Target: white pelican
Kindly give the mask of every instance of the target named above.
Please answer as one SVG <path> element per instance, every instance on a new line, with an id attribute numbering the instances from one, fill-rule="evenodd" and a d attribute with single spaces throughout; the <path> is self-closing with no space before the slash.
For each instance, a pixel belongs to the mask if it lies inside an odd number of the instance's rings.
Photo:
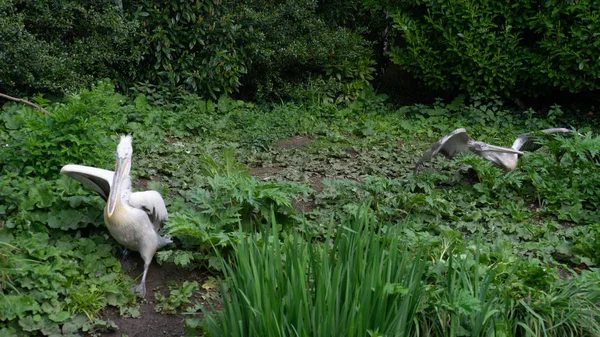
<path id="1" fill-rule="evenodd" d="M 534 151 L 540 148 L 542 145 L 536 142 L 529 132 L 519 136 L 514 142 L 511 148 L 502 147 L 488 144 L 474 140 L 469 136 L 464 128 L 460 128 L 455 130 L 432 145 L 430 149 L 424 153 L 417 163 L 413 171 L 417 171 L 420 166 L 431 157 L 437 154 L 438 152 L 450 159 L 459 153 L 470 151 L 492 162 L 496 165 L 508 171 L 512 171 L 516 169 L 519 155 L 523 155 L 523 151 Z M 553 128 L 540 131 L 546 134 L 556 134 L 573 133 L 574 131 L 564 128 Z"/>
<path id="2" fill-rule="evenodd" d="M 163 199 L 157 191 L 132 192 L 130 174 L 132 151 L 132 136 L 122 136 L 117 149 L 117 160 L 115 172 L 88 166 L 74 165 L 65 165 L 60 172 L 77 180 L 99 193 L 107 202 L 104 212 L 105 223 L 111 235 L 118 243 L 131 250 L 138 251 L 144 261 L 144 270 L 141 283 L 134 289 L 142 299 L 146 293 L 145 282 L 148 269 L 155 253 L 158 249 L 172 242 L 169 238 L 159 236 L 157 232 L 161 226 L 168 218 L 167 210 Z"/>

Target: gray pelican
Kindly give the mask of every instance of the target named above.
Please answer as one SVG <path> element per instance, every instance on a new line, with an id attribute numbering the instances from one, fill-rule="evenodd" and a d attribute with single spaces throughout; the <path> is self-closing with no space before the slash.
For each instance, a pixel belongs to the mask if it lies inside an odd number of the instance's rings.
<path id="1" fill-rule="evenodd" d="M 132 158 L 132 136 L 122 136 L 117 148 L 116 159 L 117 159 L 115 172 L 93 167 L 69 164 L 63 167 L 60 172 L 77 180 L 96 191 L 107 202 L 104 212 L 104 219 L 109 232 L 116 241 L 128 249 L 139 252 L 144 262 L 144 270 L 141 282 L 135 289 L 138 295 L 143 298 L 146 293 L 145 282 L 148 269 L 153 257 L 158 249 L 172 242 L 169 238 L 160 236 L 157 232 L 169 216 L 163 199 L 157 191 L 132 192 L 130 174 Z"/>
<path id="2" fill-rule="evenodd" d="M 520 151 L 534 151 L 540 148 L 542 145 L 536 142 L 531 133 L 526 133 L 519 136 L 514 142 L 511 148 L 502 147 L 488 144 L 474 140 L 469 136 L 464 128 L 460 128 L 455 130 L 432 145 L 430 149 L 424 153 L 418 161 L 414 169 L 415 173 L 421 165 L 431 157 L 440 152 L 449 159 L 462 152 L 472 152 L 508 171 L 515 171 L 518 161 L 518 156 L 524 153 Z M 540 131 L 546 134 L 558 134 L 573 133 L 574 131 L 564 128 L 553 128 Z"/>

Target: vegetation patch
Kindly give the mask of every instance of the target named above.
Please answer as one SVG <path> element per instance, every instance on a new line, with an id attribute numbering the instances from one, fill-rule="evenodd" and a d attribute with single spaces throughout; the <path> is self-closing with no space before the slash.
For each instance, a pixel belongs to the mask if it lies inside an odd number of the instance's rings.
<path id="1" fill-rule="evenodd" d="M 335 105 L 318 100 L 313 103 L 254 104 L 223 97 L 215 102 L 184 93 L 171 103 L 151 92 L 129 99 L 114 92 L 110 82 L 102 82 L 54 105 L 41 101 L 49 115 L 18 104 L 5 104 L 0 125 L 2 152 L 0 255 L 3 304 L 0 313 L 0 330 L 3 335 L 88 332 L 95 333 L 116 327 L 101 312 L 111 305 L 124 315 L 185 313 L 189 332 L 286 335 L 294 331 L 384 335 L 463 335 L 468 332 L 558 336 L 581 335 L 597 330 L 598 256 L 599 239 L 598 214 L 600 179 L 596 159 L 600 148 L 598 138 L 583 127 L 577 137 L 548 137 L 540 150 L 521 157 L 516 171 L 507 173 L 475 155 L 465 154 L 449 160 L 437 155 L 419 173 L 412 172 L 417 159 L 434 141 L 458 127 L 465 127 L 474 138 L 508 147 L 520 133 L 569 124 L 559 106 L 541 114 L 530 111 L 508 113 L 500 101 L 467 103 L 460 97 L 451 102 L 393 108 L 386 103 L 386 97 L 366 91 L 350 104 Z M 136 140 L 132 169 L 134 185 L 159 191 L 165 198 L 170 215 L 164 230 L 172 236 L 176 244 L 158 252 L 157 261 L 210 272 L 215 279 L 181 279 L 168 290 L 152 291 L 154 310 L 138 309 L 129 288 L 131 284 L 116 257 L 121 249 L 105 232 L 102 218 L 103 200 L 57 173 L 62 165 L 75 162 L 110 169 L 118 134 L 132 134 Z M 309 317 L 337 317 L 319 323 Z"/>

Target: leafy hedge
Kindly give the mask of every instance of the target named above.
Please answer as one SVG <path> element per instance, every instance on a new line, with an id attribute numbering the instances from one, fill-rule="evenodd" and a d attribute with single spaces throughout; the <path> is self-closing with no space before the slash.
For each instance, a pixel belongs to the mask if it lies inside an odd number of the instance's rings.
<path id="1" fill-rule="evenodd" d="M 209 1 L 164 1 L 160 2 L 144 0 L 127 2 L 141 22 L 140 36 L 136 42 L 140 47 L 143 55 L 139 72 L 135 78 L 139 80 L 146 80 L 156 84 L 166 84 L 172 88 L 183 87 L 190 91 L 208 95 L 214 98 L 221 94 L 230 94 L 238 90 L 241 78 L 247 71 L 246 44 L 252 33 L 245 27 L 241 26 L 232 1 L 213 0 Z"/>
<path id="2" fill-rule="evenodd" d="M 231 0 L 189 1 L 115 0 L 89 1 L 57 0 L 42 2 L 14 0 L 0 2 L 0 62 L 6 66 L 0 68 L 0 92 L 16 94 L 53 93 L 61 94 L 92 83 L 97 79 L 110 77 L 128 86 L 134 82 L 142 82 L 176 91 L 186 90 L 213 99 L 223 94 L 230 95 L 239 92 L 244 98 L 318 98 L 339 103 L 353 99 L 371 82 L 376 59 L 382 64 L 381 52 L 388 49 L 390 58 L 434 89 L 467 92 L 471 94 L 515 96 L 543 94 L 555 90 L 579 93 L 600 89 L 600 40 L 596 36 L 600 28 L 600 4 L 590 0 L 567 2 L 552 0 L 532 3 L 527 1 L 505 2 L 483 0 L 428 2 L 420 0 L 371 0 L 333 1 L 295 0 L 283 2 L 270 0 Z"/>
<path id="3" fill-rule="evenodd" d="M 30 94 L 39 92 L 52 93 L 64 93 L 93 83 L 96 79 L 105 77 L 126 78 L 138 56 L 130 41 L 137 28 L 137 23 L 128 19 L 114 0 L 90 1 L 57 0 L 51 1 L 35 1 L 7 0 L 0 2 L 0 65 L 0 92 L 16 94 Z"/>
<path id="4" fill-rule="evenodd" d="M 392 60 L 436 89 L 462 90 L 472 94 L 534 94 L 556 89 L 573 92 L 585 92 L 600 88 L 600 58 L 600 41 L 596 36 L 600 27 L 598 2 L 587 0 L 574 2 L 552 1 L 537 2 L 521 1 L 514 2 L 482 1 L 460 1 L 426 2 L 418 0 L 410 0 L 385 6 L 393 19 L 397 41 L 390 53 Z"/>
<path id="5" fill-rule="evenodd" d="M 250 45 L 250 61 L 249 74 L 245 83 L 256 89 L 259 96 L 275 95 L 281 97 L 304 98 L 307 92 L 317 92 L 332 100 L 339 102 L 355 98 L 372 78 L 374 62 L 370 45 L 365 39 L 348 29 L 329 24 L 320 17 L 316 1 L 298 0 L 281 3 L 274 1 L 248 1 L 245 10 L 246 25 L 253 28 L 256 32 L 255 38 Z"/>
<path id="6" fill-rule="evenodd" d="M 316 91 L 332 100 L 342 101 L 355 98 L 371 79 L 373 64 L 371 47 L 360 35 L 322 19 L 315 1 L 299 0 L 282 3 L 270 1 L 158 1 L 142 0 L 117 1 L 107 0 L 101 2 L 62 0 L 35 2 L 9 0 L 0 4 L 0 61 L 9 66 L 0 68 L 0 92 L 17 94 L 54 93 L 60 94 L 91 84 L 95 80 L 108 77 L 124 83 L 142 82 L 176 91 L 184 90 L 214 99 L 223 94 L 229 95 L 241 91 L 244 96 L 268 98 L 279 97 L 305 97 L 307 92 Z"/>
<path id="7" fill-rule="evenodd" d="M 215 0 L 200 2 L 167 1 L 163 6 L 156 6 L 154 1 L 131 1 L 131 8 L 142 22 L 141 37 L 137 44 L 142 46 L 142 67 L 136 78 L 154 83 L 168 84 L 172 88 L 181 87 L 199 94 L 215 98 L 222 94 L 230 94 L 240 91 L 246 96 L 273 97 L 303 97 L 312 85 L 330 98 L 341 101 L 356 97 L 369 82 L 373 69 L 372 53 L 368 44 L 364 39 L 347 29 L 329 25 L 318 16 L 316 2 L 303 0 L 280 3 L 269 1 L 247 1 L 239 2 Z"/>

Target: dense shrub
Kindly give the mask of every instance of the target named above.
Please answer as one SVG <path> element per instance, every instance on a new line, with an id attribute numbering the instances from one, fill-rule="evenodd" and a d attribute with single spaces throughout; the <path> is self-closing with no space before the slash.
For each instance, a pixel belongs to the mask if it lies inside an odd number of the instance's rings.
<path id="1" fill-rule="evenodd" d="M 55 178 L 63 165 L 70 163 L 83 164 L 105 168 L 111 168 L 115 141 L 110 139 L 111 132 L 116 140 L 116 131 L 122 131 L 124 125 L 127 108 L 122 106 L 125 101 L 124 97 L 114 92 L 114 85 L 109 82 L 101 82 L 90 90 L 82 90 L 76 95 L 69 96 L 64 103 L 57 103 L 52 106 L 48 115 L 20 104 L 7 104 L 2 107 L 0 118 L 0 141 L 5 142 L 4 151 L 0 152 L 0 173 L 17 172 L 24 176 Z"/>
<path id="2" fill-rule="evenodd" d="M 391 25 L 391 21 L 382 8 L 383 4 L 381 0 L 376 0 L 376 6 L 372 6 L 364 0 L 331 0 L 327 1 L 318 1 L 317 12 L 322 19 L 330 25 L 344 27 L 361 36 L 371 43 L 371 47 L 376 63 L 377 75 L 381 75 L 385 72 L 385 68 L 389 62 L 389 58 L 385 53 L 389 46 L 390 39 L 389 32 Z"/>
<path id="3" fill-rule="evenodd" d="M 122 82 L 142 82 L 167 88 L 171 91 L 189 91 L 213 99 L 223 94 L 230 95 L 243 88 L 244 97 L 269 97 L 302 98 L 311 92 L 338 102 L 354 99 L 372 78 L 374 61 L 370 43 L 355 32 L 363 32 L 368 25 L 369 10 L 362 10 L 359 2 L 350 3 L 348 8 L 337 10 L 330 6 L 318 7 L 317 1 L 299 0 L 284 2 L 247 0 L 241 2 L 216 0 L 206 1 L 161 1 L 139 0 L 121 1 L 105 0 L 101 2 L 62 0 L 43 2 L 9 0 L 0 4 L 0 62 L 11 66 L 0 68 L 0 92 L 27 94 L 39 92 L 62 93 L 87 85 L 100 78 L 110 77 Z"/>
<path id="4" fill-rule="evenodd" d="M 497 94 L 537 94 L 554 89 L 576 92 L 583 92 L 600 88 L 600 61 L 597 56 L 600 52 L 600 41 L 593 36 L 599 29 L 599 2 L 589 1 L 568 2 L 556 1 L 547 1 L 539 3 L 522 2 L 473 1 L 425 2 L 415 0 L 402 2 L 390 8 L 398 38 L 396 45 L 390 53 L 393 61 L 423 80 L 434 89 L 460 89 L 470 93 Z"/>
<path id="5" fill-rule="evenodd" d="M 261 96 L 275 95 L 281 97 L 300 97 L 310 90 L 324 94 L 328 97 L 339 102 L 356 97 L 372 78 L 373 67 L 372 52 L 369 44 L 361 37 L 348 29 L 328 24 L 317 15 L 317 1 L 299 0 L 281 3 L 273 1 L 247 1 L 245 8 L 245 22 L 258 34 L 249 47 L 252 62 L 246 82 L 250 87 L 254 87 Z M 305 90 L 298 90 L 299 86 Z"/>
<path id="6" fill-rule="evenodd" d="M 155 1 L 131 1 L 128 9 L 141 20 L 142 30 L 138 43 L 143 49 L 142 65 L 136 79 L 156 84 L 168 85 L 172 88 L 181 88 L 214 98 L 222 94 L 231 94 L 241 89 L 244 96 L 253 98 L 256 93 L 259 98 L 288 97 L 302 98 L 312 91 L 339 102 L 353 98 L 369 83 L 373 69 L 372 52 L 369 44 L 360 36 L 348 29 L 338 27 L 334 21 L 329 24 L 318 15 L 316 1 L 299 0 L 282 3 L 250 0 L 239 2 L 214 0 L 206 2 L 193 2 L 167 1 L 158 6 Z"/>
<path id="7" fill-rule="evenodd" d="M 182 87 L 190 91 L 208 95 L 214 98 L 221 94 L 231 94 L 239 89 L 241 76 L 247 72 L 245 44 L 251 36 L 249 29 L 239 24 L 233 1 L 212 0 L 208 1 L 160 1 L 136 0 L 128 3 L 130 10 L 141 19 L 141 34 L 137 42 L 143 54 L 140 70 L 136 77 L 139 80 L 147 80 L 155 84 L 167 84 L 172 88 Z"/>
<path id="8" fill-rule="evenodd" d="M 131 48 L 130 39 L 137 27 L 135 22 L 129 20 L 114 0 L 90 1 L 57 0 L 51 1 L 37 1 L 7 0 L 0 2 L 0 64 L 0 91 L 15 94 L 28 94 L 40 92 L 60 93 L 90 84 L 95 79 L 105 77 L 126 77 L 137 58 L 135 48 Z"/>
<path id="9" fill-rule="evenodd" d="M 113 165 L 115 144 L 117 133 L 124 133 L 126 113 L 131 111 L 130 106 L 125 105 L 124 97 L 114 92 L 114 84 L 107 82 L 101 82 L 90 90 L 82 90 L 76 95 L 69 96 L 64 103 L 57 103 L 49 107 L 49 115 L 21 104 L 4 104 L 0 114 L 0 143 L 3 144 L 0 154 L 0 218 L 10 228 L 24 224 L 44 227 L 70 229 L 85 226 L 90 223 L 100 224 L 102 220 L 102 206 L 93 203 L 101 202 L 89 189 L 85 189 L 78 183 L 59 174 L 61 167 L 67 164 L 80 164 L 109 169 Z"/>

